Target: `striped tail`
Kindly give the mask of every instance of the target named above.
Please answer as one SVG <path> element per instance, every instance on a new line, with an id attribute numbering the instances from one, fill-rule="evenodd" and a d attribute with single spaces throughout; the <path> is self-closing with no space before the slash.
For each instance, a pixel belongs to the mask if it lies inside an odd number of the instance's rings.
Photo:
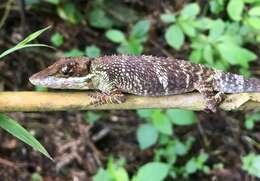
<path id="1" fill-rule="evenodd" d="M 229 73 L 220 72 L 216 72 L 216 73 L 214 76 L 214 86 L 217 92 L 218 91 L 226 93 L 234 93 L 253 92 L 260 92 L 260 79 L 252 78 L 246 78 L 240 75 Z"/>

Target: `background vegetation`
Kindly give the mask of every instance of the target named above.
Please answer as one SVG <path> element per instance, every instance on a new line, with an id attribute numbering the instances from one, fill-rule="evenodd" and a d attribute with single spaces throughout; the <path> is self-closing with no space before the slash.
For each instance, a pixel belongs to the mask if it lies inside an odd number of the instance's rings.
<path id="1" fill-rule="evenodd" d="M 0 173 L 2 180 L 13 180 L 14 178 L 22 180 L 71 180 L 76 178 L 80 180 L 109 181 L 130 181 L 192 180 L 247 180 L 260 177 L 260 123 L 260 113 L 256 111 L 250 112 L 226 112 L 220 111 L 215 114 L 174 109 L 163 110 L 155 109 L 153 110 L 121 111 L 99 111 L 77 112 L 73 111 L 54 113 L 8 113 L 9 119 L 6 115 L 0 114 L 0 123 L 13 118 L 17 120 L 39 140 L 53 157 L 55 161 L 51 161 L 4 132 L 0 132 Z M 185 59 L 212 67 L 242 74 L 246 76 L 260 76 L 259 50 L 260 34 L 260 0 L 213 0 L 207 1 L 201 0 L 193 1 L 183 0 L 179 1 L 137 0 L 94 0 L 90 1 L 50 0 L 41 1 L 37 0 L 9 0 L 0 3 L 0 53 L 8 50 L 18 44 L 17 49 L 27 44 L 25 37 L 40 29 L 49 26 L 53 27 L 35 40 L 35 44 L 39 46 L 39 42 L 56 47 L 55 51 L 41 47 L 27 48 L 4 57 L 5 53 L 0 55 L 0 91 L 30 90 L 41 91 L 50 91 L 45 88 L 32 86 L 28 81 L 29 76 L 55 61 L 57 57 L 66 56 L 81 56 L 96 57 L 101 55 L 118 53 L 138 55 L 147 54 Z M 29 36 L 31 42 L 37 36 Z M 8 131 L 8 125 L 0 125 Z M 45 150 L 40 149 L 43 153 L 48 154 Z"/>

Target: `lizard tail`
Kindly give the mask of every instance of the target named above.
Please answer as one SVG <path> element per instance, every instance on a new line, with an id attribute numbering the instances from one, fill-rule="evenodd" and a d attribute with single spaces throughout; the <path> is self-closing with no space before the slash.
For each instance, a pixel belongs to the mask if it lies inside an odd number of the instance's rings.
<path id="1" fill-rule="evenodd" d="M 214 76 L 214 88 L 218 91 L 226 93 L 234 93 L 253 92 L 260 92 L 260 79 L 254 78 L 246 78 L 240 75 L 229 73 L 220 72 L 216 72 L 216 73 Z"/>

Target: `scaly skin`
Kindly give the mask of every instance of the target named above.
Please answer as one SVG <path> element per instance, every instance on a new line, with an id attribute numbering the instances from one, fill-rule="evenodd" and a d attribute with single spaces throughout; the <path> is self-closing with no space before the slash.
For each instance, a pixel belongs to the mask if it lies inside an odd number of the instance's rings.
<path id="1" fill-rule="evenodd" d="M 221 102 L 223 93 L 256 92 L 260 92 L 260 80 L 252 78 L 247 79 L 239 75 L 229 73 L 225 73 L 220 71 L 211 69 L 199 64 L 194 64 L 187 61 L 161 57 L 147 56 L 138 56 L 114 55 L 112 56 L 105 56 L 97 58 L 88 58 L 84 57 L 76 58 L 63 58 L 47 68 L 33 75 L 30 80 L 33 84 L 51 88 L 66 89 L 92 89 L 102 91 L 94 96 L 95 100 L 93 104 L 97 105 L 107 103 L 121 103 L 126 100 L 123 93 L 128 93 L 143 96 L 162 96 L 178 94 L 190 92 L 197 90 L 204 96 L 208 110 L 215 112 L 217 105 Z"/>

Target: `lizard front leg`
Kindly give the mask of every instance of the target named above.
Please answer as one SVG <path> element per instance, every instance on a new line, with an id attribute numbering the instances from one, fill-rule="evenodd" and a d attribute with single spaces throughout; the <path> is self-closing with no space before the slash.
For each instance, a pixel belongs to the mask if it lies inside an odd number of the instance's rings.
<path id="1" fill-rule="evenodd" d="M 103 92 L 99 92 L 95 93 L 92 95 L 91 96 L 93 99 L 90 104 L 90 105 L 99 106 L 97 105 L 110 104 L 120 104 L 126 101 L 126 96 L 121 92 L 117 90 L 114 90 L 108 93 Z"/>
<path id="2" fill-rule="evenodd" d="M 217 108 L 217 107 L 222 101 L 224 97 L 224 93 L 222 92 L 218 92 L 216 95 L 213 88 L 212 83 L 211 81 L 204 81 L 200 82 L 195 86 L 198 91 L 202 94 L 206 102 L 206 108 L 213 112 L 216 112 Z"/>

